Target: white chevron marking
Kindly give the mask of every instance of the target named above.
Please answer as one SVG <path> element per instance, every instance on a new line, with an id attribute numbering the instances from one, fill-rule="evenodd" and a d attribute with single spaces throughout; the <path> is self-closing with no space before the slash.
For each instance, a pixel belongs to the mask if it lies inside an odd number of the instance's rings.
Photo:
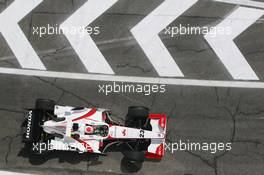
<path id="1" fill-rule="evenodd" d="M 245 58 L 239 50 L 239 49 L 235 44 L 233 40 L 254 23 L 263 15 L 264 15 L 264 11 L 262 10 L 255 9 L 243 7 L 239 7 L 226 18 L 222 22 L 215 27 L 218 28 L 224 28 L 229 27 L 233 30 L 231 35 L 223 35 L 219 34 L 215 35 L 211 33 L 205 35 L 205 38 L 227 69 L 234 79 L 249 80 L 257 80 L 259 79 L 248 63 Z"/>
<path id="2" fill-rule="evenodd" d="M 16 57 L 22 68 L 37 69 L 46 70 L 45 66 L 43 64 L 31 45 L 27 39 L 25 35 L 17 23 L 21 20 L 33 9 L 40 4 L 43 0 L 15 0 L 9 7 L 0 14 L 0 31 Z"/>
<path id="3" fill-rule="evenodd" d="M 131 30 L 132 33 L 141 47 L 160 76 L 177 77 L 182 77 L 184 76 L 180 69 L 164 45 L 158 35 L 163 29 L 177 18 L 194 4 L 198 1 L 196 0 L 166 0 L 147 16 L 138 24 L 133 28 Z"/>
<path id="4" fill-rule="evenodd" d="M 95 73 L 110 74 L 114 74 L 113 70 L 107 62 L 95 43 L 89 35 L 89 34 L 83 36 L 83 35 L 79 33 L 75 34 L 65 33 L 65 35 L 71 44 L 73 48 L 77 53 L 84 65 L 89 72 Z M 114 4 L 118 1 L 116 0 L 89 0 L 82 6 L 71 16 L 62 24 L 61 23 L 61 28 L 71 28 L 73 27 L 78 28 L 82 27 L 84 28 L 90 24 L 101 15 Z"/>

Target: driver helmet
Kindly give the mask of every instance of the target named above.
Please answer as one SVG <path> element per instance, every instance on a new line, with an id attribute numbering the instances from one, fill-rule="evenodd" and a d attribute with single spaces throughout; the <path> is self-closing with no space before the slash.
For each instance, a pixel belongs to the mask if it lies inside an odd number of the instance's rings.
<path id="1" fill-rule="evenodd" d="M 94 128 L 91 126 L 86 126 L 85 131 L 86 133 L 90 134 L 94 132 Z"/>

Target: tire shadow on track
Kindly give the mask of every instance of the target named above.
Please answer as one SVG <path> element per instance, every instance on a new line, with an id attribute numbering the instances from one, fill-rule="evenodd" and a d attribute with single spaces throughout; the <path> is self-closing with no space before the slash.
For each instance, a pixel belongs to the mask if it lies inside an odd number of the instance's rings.
<path id="1" fill-rule="evenodd" d="M 59 161 L 59 163 L 64 163 L 66 162 L 72 164 L 78 164 L 81 162 L 88 162 L 89 164 L 89 166 L 102 164 L 101 160 L 100 162 L 99 159 L 99 155 L 91 154 L 80 154 L 76 152 L 55 151 L 52 151 L 47 153 L 43 155 L 40 155 L 30 154 L 29 148 L 26 147 L 26 146 L 18 153 L 18 157 L 19 156 L 30 159 L 29 160 L 30 164 L 35 165 L 41 165 L 52 159 L 58 159 Z"/>

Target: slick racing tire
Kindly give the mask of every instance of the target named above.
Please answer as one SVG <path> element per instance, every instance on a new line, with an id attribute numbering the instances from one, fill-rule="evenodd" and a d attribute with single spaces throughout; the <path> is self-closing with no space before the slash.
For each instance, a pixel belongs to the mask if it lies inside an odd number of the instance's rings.
<path id="1" fill-rule="evenodd" d="M 55 101 L 47 99 L 37 99 L 35 105 L 35 109 L 49 111 L 54 111 L 55 103 Z"/>
<path id="2" fill-rule="evenodd" d="M 121 161 L 121 170 L 126 173 L 135 173 L 139 171 L 142 167 L 144 160 L 144 152 L 127 152 L 123 153 L 124 155 L 123 159 Z"/>
<path id="3" fill-rule="evenodd" d="M 126 117 L 126 121 L 125 125 L 129 127 L 133 127 L 140 128 L 145 124 L 148 117 L 149 111 L 149 109 L 145 107 L 141 106 L 130 106 L 128 109 L 128 113 Z"/>
<path id="4" fill-rule="evenodd" d="M 136 128 L 140 128 L 144 129 L 151 130 L 151 126 L 149 121 L 147 120 L 148 118 L 149 113 L 149 109 L 147 107 L 141 106 L 130 106 L 128 109 L 128 113 L 126 117 L 125 124 L 125 126 L 130 127 Z"/>
<path id="5" fill-rule="evenodd" d="M 128 108 L 128 112 L 127 116 L 129 117 L 136 118 L 147 118 L 149 114 L 149 109 L 147 107 L 141 106 L 131 106 Z"/>
<path id="6" fill-rule="evenodd" d="M 144 152 L 135 151 L 137 152 L 131 151 L 126 151 L 128 152 L 123 152 L 124 157 L 129 158 L 127 159 L 133 160 L 139 162 L 144 162 L 145 158 L 145 156 Z"/>

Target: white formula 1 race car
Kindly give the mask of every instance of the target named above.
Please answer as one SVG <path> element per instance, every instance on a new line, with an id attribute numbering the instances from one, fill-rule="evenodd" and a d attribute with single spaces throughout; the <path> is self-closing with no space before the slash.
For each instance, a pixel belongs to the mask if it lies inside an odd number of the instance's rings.
<path id="1" fill-rule="evenodd" d="M 160 114 L 149 114 L 149 109 L 141 106 L 132 106 L 128 108 L 128 112 L 123 125 L 112 120 L 110 112 L 108 109 L 62 106 L 56 105 L 53 100 L 38 99 L 35 104 L 35 108 L 29 111 L 27 118 L 22 126 L 25 128 L 24 141 L 27 145 L 30 145 L 30 151 L 35 154 L 44 154 L 50 151 L 58 150 L 69 151 L 76 151 L 80 153 L 92 153 L 105 155 L 109 148 L 118 145 L 119 151 L 123 153 L 124 156 L 121 162 L 121 165 L 126 172 L 135 172 L 139 170 L 145 160 L 152 159 L 161 160 L 164 155 L 164 146 L 166 131 L 167 120 L 166 115 Z"/>

